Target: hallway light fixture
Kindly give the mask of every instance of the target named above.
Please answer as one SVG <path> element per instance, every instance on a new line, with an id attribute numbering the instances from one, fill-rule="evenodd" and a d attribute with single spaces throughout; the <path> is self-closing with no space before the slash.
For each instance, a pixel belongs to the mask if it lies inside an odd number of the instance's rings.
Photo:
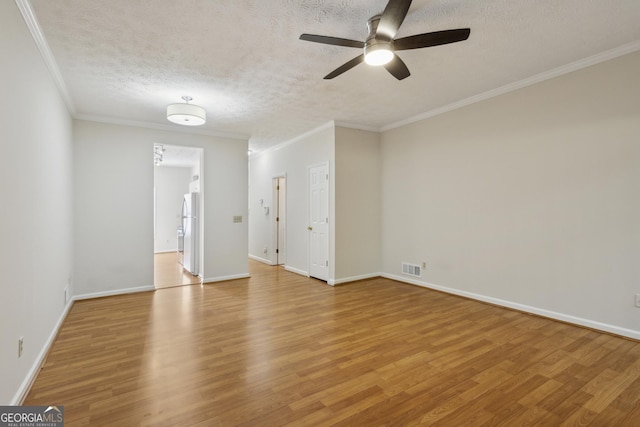
<path id="1" fill-rule="evenodd" d="M 202 107 L 188 103 L 194 98 L 187 96 L 181 96 L 185 103 L 170 104 L 167 108 L 167 119 L 172 122 L 177 124 L 189 126 L 198 126 L 206 123 L 206 111 Z"/>
<path id="2" fill-rule="evenodd" d="M 154 145 L 154 165 L 158 166 L 163 163 L 163 157 L 165 150 L 164 146 L 160 145 Z"/>

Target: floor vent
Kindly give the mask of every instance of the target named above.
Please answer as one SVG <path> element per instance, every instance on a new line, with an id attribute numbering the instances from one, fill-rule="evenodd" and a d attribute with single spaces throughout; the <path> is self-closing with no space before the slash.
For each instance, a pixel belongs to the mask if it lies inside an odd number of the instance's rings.
<path id="1" fill-rule="evenodd" d="M 421 268 L 419 265 L 415 265 L 407 263 L 402 263 L 402 270 L 403 274 L 404 274 L 416 277 L 421 277 Z"/>

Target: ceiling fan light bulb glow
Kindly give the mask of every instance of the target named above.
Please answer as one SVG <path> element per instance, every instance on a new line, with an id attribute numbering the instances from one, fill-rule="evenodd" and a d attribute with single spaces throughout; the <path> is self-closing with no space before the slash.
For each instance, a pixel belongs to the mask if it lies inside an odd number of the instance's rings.
<path id="1" fill-rule="evenodd" d="M 365 62 L 369 65 L 375 66 L 379 66 L 384 65 L 388 63 L 393 59 L 394 55 L 393 51 L 389 45 L 385 43 L 386 44 L 378 44 L 371 46 L 365 47 Z"/>

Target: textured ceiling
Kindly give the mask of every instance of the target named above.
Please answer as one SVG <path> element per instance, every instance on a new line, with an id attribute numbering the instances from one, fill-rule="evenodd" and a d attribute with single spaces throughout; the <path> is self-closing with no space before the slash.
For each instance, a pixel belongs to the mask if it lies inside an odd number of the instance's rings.
<path id="1" fill-rule="evenodd" d="M 399 53 L 413 75 L 399 82 L 382 69 L 362 64 L 331 81 L 323 80 L 323 76 L 360 53 L 357 49 L 322 45 L 298 40 L 302 32 L 365 40 L 367 19 L 383 10 L 387 0 L 180 0 L 30 0 L 33 9 L 67 87 L 78 116 L 169 125 L 165 117 L 166 106 L 187 94 L 208 111 L 208 123 L 197 131 L 249 136 L 251 149 L 260 150 L 285 141 L 332 120 L 364 128 L 380 129 L 456 102 L 565 65 L 640 40 L 640 0 L 415 0 L 397 37 L 453 28 L 471 27 L 471 36 L 466 42 Z"/>

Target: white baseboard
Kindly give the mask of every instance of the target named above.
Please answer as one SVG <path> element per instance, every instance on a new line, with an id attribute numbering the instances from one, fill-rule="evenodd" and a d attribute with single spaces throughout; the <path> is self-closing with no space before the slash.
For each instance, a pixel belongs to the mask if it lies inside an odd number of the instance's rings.
<path id="1" fill-rule="evenodd" d="M 350 277 L 339 279 L 331 279 L 327 282 L 328 284 L 333 286 L 352 282 L 369 279 L 379 277 L 381 277 L 381 273 L 372 273 L 370 274 L 362 275 Z"/>
<path id="2" fill-rule="evenodd" d="M 154 254 L 158 254 L 171 253 L 176 253 L 177 251 L 177 249 L 173 249 L 175 250 L 168 250 L 154 251 Z"/>
<path id="3" fill-rule="evenodd" d="M 287 265 L 285 265 L 284 268 L 287 272 L 288 271 L 307 277 L 309 277 L 309 273 L 306 271 L 301 270 Z"/>
<path id="4" fill-rule="evenodd" d="M 113 296 L 125 294 L 142 292 L 155 291 L 156 287 L 152 285 L 150 286 L 139 287 L 133 288 L 122 289 L 86 294 L 74 296 L 73 300 L 81 300 L 97 298 L 109 296 Z"/>
<path id="5" fill-rule="evenodd" d="M 241 274 L 233 275 L 208 278 L 203 279 L 203 284 L 209 283 L 213 283 L 232 280 L 248 278 L 250 278 L 250 276 L 247 272 L 246 274 Z"/>
<path id="6" fill-rule="evenodd" d="M 269 265 L 274 265 L 272 261 L 267 259 L 263 258 L 253 255 L 249 254 L 248 257 L 253 260 Z"/>
<path id="7" fill-rule="evenodd" d="M 73 304 L 74 299 L 70 299 L 67 303 L 64 309 L 49 336 L 35 360 L 31 368 L 10 403 L 13 406 L 18 406 L 22 404 L 37 377 L 37 376 L 56 337 Z"/>
<path id="8" fill-rule="evenodd" d="M 638 340 L 640 340 L 640 331 L 633 330 L 617 326 L 577 317 L 540 308 L 495 298 L 442 286 L 390 274 L 384 273 L 380 276 L 390 279 L 451 294 L 459 296 L 525 312 L 556 320 L 618 335 Z"/>

